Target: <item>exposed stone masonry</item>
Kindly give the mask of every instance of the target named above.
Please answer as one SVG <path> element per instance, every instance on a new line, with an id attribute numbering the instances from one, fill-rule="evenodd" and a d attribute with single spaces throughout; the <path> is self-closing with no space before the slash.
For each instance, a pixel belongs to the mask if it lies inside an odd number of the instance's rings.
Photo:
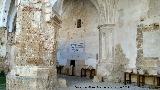
<path id="1" fill-rule="evenodd" d="M 1 71 L 1 70 L 5 70 L 7 72 L 8 69 L 7 68 L 5 64 L 6 55 L 5 50 L 6 52 L 6 37 L 7 33 L 6 32 L 6 28 L 0 28 L 0 73 Z"/>
<path id="2" fill-rule="evenodd" d="M 137 41 L 137 57 L 136 61 L 137 69 L 140 70 L 144 71 L 145 74 L 145 72 L 150 74 L 152 73 L 153 74 L 152 70 L 156 70 L 157 72 L 159 65 L 159 58 L 157 57 L 144 57 L 143 48 L 143 32 L 150 32 L 159 31 L 160 29 L 159 30 L 159 25 L 158 23 L 154 23 L 149 25 L 144 25 L 142 24 L 138 25 L 137 34 L 136 43 Z"/>
<path id="3" fill-rule="evenodd" d="M 14 42 L 16 51 L 15 54 L 15 58 L 12 58 L 15 65 L 11 68 L 11 72 L 8 74 L 7 79 L 7 90 L 30 90 L 28 89 L 35 90 L 54 90 L 54 88 L 59 84 L 57 84 L 56 63 L 57 41 L 58 29 L 60 28 L 60 24 L 61 22 L 58 16 L 52 9 L 49 2 L 43 1 L 37 1 L 31 2 L 27 1 L 23 1 L 22 3 L 21 1 L 17 8 L 17 20 L 16 24 L 15 43 Z"/>

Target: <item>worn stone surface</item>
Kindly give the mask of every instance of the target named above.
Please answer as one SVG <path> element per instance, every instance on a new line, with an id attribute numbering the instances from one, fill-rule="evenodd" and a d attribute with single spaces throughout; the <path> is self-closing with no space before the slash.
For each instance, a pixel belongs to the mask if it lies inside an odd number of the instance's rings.
<path id="1" fill-rule="evenodd" d="M 126 58 L 126 56 L 123 51 L 122 47 L 120 45 L 116 45 L 115 50 L 115 58 L 113 72 L 112 70 L 111 76 L 113 77 L 113 81 L 116 82 L 123 82 L 124 79 L 123 75 L 124 77 L 124 73 L 122 72 L 126 72 L 124 71 L 128 68 L 128 64 L 129 60 L 130 59 Z"/>
<path id="2" fill-rule="evenodd" d="M 59 87 L 64 87 L 62 88 L 67 87 L 67 83 L 65 79 L 63 78 L 58 78 L 58 81 Z"/>
<path id="3" fill-rule="evenodd" d="M 7 37 L 7 32 L 6 28 L 0 28 L 0 71 L 3 70 L 5 70 L 7 73 L 8 69 L 7 65 L 5 65 L 6 53 L 6 44 L 7 40 L 6 35 Z"/>
<path id="4" fill-rule="evenodd" d="M 27 90 L 31 89 L 36 90 L 52 90 L 59 84 L 56 84 L 57 81 L 53 79 L 57 78 L 55 72 L 57 71 L 53 71 L 52 67 L 41 67 L 33 66 L 35 67 L 25 66 L 17 66 L 19 67 L 15 67 L 10 73 L 7 77 L 7 81 L 6 86 L 7 84 L 7 90 L 15 90 L 19 89 L 23 90 Z"/>
<path id="5" fill-rule="evenodd" d="M 113 63 L 100 63 L 97 69 L 97 77 L 98 75 L 100 82 L 102 78 L 103 80 L 103 81 L 118 82 L 123 82 L 124 79 L 123 78 L 124 74 L 123 76 L 124 73 L 123 73 L 128 67 L 128 63 L 129 61 L 126 57 L 120 45 L 116 45 L 115 50 L 115 56 L 112 62 Z"/>
<path id="6" fill-rule="evenodd" d="M 96 68 L 96 63 L 97 58 L 96 56 L 98 53 L 98 46 L 99 48 L 98 39 L 98 32 L 97 28 L 98 24 L 98 13 L 96 9 L 92 3 L 88 0 L 65 0 L 63 4 L 62 19 L 62 27 L 59 31 L 60 35 L 59 33 L 58 42 L 59 40 L 58 47 L 58 60 L 59 64 L 65 65 L 67 64 L 67 60 L 82 60 L 84 61 L 86 65 L 90 65 Z M 81 28 L 77 28 L 77 20 L 80 19 L 81 19 Z M 69 63 L 70 65 L 70 62 Z"/>
<path id="7" fill-rule="evenodd" d="M 12 66 L 11 70 L 7 76 L 7 90 L 18 90 L 16 89 L 27 90 L 31 89 L 34 90 L 53 90 L 57 85 L 56 63 L 56 59 L 57 37 L 58 32 L 56 31 L 60 28 L 60 24 L 61 22 L 57 16 L 51 12 L 49 11 L 52 11 L 48 2 L 41 1 L 36 3 L 32 2 L 24 1 L 22 3 L 21 1 L 17 8 L 17 18 L 16 27 L 15 38 L 15 42 L 12 46 L 16 45 L 15 46 L 16 51 L 14 60 L 13 61 L 15 65 L 13 66 Z"/>
<path id="8" fill-rule="evenodd" d="M 6 64 L 9 65 L 10 71 L 12 68 L 13 66 L 14 68 L 15 64 L 14 60 L 16 55 L 16 51 L 15 48 L 16 50 L 15 43 L 15 31 L 13 32 L 7 32 L 7 41 L 6 54 Z"/>
<path id="9" fill-rule="evenodd" d="M 144 43 L 144 40 L 152 40 L 152 38 L 148 39 L 150 38 L 144 37 L 144 36 L 146 32 L 155 32 L 160 30 L 159 28 L 159 24 L 157 23 L 152 23 L 154 24 L 146 25 L 142 25 L 144 24 L 139 25 L 139 28 L 137 30 L 137 39 L 136 37 L 137 43 L 137 63 L 136 61 L 137 65 L 137 68 L 143 70 L 147 71 L 148 75 L 149 74 L 157 75 L 159 65 L 159 54 L 155 54 L 158 55 L 156 58 L 155 55 L 152 54 L 153 53 L 155 52 L 150 52 L 145 50 L 147 54 L 148 53 L 151 53 L 150 57 L 149 55 L 147 58 L 145 53 L 144 55 L 144 49 L 147 49 L 144 47 L 148 46 L 149 49 L 150 48 L 152 47 L 149 47 L 150 43 Z M 143 44 L 147 44 L 147 45 L 143 45 Z"/>

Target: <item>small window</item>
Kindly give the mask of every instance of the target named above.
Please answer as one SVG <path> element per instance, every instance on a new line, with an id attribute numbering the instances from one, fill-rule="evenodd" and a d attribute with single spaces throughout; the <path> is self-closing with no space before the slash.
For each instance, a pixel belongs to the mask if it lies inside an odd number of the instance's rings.
<path id="1" fill-rule="evenodd" d="M 81 28 L 81 19 L 78 19 L 77 22 L 77 28 Z"/>

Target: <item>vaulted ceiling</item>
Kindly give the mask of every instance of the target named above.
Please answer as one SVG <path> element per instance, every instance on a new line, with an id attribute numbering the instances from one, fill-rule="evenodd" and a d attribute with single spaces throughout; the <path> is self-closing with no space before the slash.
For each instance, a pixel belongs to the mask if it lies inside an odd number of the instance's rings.
<path id="1" fill-rule="evenodd" d="M 62 11 L 63 4 L 65 0 L 51 0 L 51 2 L 53 5 L 53 6 L 60 15 Z M 93 5 L 94 5 L 97 10 L 99 10 L 98 1 L 100 0 L 90 0 Z"/>

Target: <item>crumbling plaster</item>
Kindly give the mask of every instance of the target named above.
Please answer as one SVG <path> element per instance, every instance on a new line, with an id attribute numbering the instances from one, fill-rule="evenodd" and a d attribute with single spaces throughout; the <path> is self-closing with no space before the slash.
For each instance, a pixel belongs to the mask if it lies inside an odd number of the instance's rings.
<path id="1" fill-rule="evenodd" d="M 120 0 L 118 8 L 119 9 L 118 12 L 119 16 L 118 21 L 116 25 L 115 34 L 115 45 L 119 43 L 122 47 L 124 54 L 125 52 L 126 58 L 130 59 L 129 60 L 129 63 L 128 68 L 135 68 L 136 66 L 137 49 L 136 46 L 136 37 L 137 25 L 142 22 L 140 22 L 140 19 L 147 16 L 149 0 Z"/>
<path id="2" fill-rule="evenodd" d="M 98 45 L 99 37 L 99 33 L 97 28 L 98 24 L 98 16 L 97 11 L 93 4 L 90 1 L 82 0 L 77 1 L 73 0 L 66 0 L 64 3 L 63 7 L 62 20 L 62 27 L 59 31 L 59 37 L 58 42 L 59 40 L 58 57 L 59 63 L 65 65 L 67 62 L 67 60 L 85 60 L 87 65 L 91 65 L 94 67 L 96 67 L 96 54 L 98 54 L 99 44 Z M 79 49 L 80 51 L 74 53 L 71 49 L 71 44 L 78 44 L 80 43 L 84 43 L 84 47 L 85 48 Z M 78 19 L 81 19 L 82 21 L 82 26 L 81 28 L 77 28 L 77 24 L 76 24 Z"/>
<path id="3" fill-rule="evenodd" d="M 119 16 L 118 21 L 116 25 L 117 25 L 115 31 L 115 46 L 118 43 L 120 43 L 124 52 L 126 56 L 129 60 L 129 68 L 133 68 L 136 67 L 136 63 L 137 51 L 136 43 L 137 29 L 139 24 L 149 25 L 150 24 L 154 23 L 159 22 L 160 18 L 159 15 L 160 15 L 158 11 L 160 8 L 158 6 L 160 3 L 160 1 L 158 0 L 120 0 L 118 8 L 119 9 L 118 12 Z"/>
<path id="4" fill-rule="evenodd" d="M 7 76 L 7 82 L 6 84 L 7 90 L 15 90 L 19 89 L 24 90 L 28 90 L 29 88 L 33 90 L 53 90 L 57 85 L 56 61 L 57 39 L 58 32 L 57 32 L 60 27 L 61 21 L 59 18 L 59 14 L 58 16 L 57 13 L 52 10 L 52 7 L 50 3 L 46 1 L 33 1 L 35 2 L 21 0 L 17 7 L 17 17 L 16 24 L 15 41 L 14 45 L 16 50 L 15 57 L 13 60 L 15 66 L 13 66 Z M 18 82 L 23 82 L 21 83 Z"/>

